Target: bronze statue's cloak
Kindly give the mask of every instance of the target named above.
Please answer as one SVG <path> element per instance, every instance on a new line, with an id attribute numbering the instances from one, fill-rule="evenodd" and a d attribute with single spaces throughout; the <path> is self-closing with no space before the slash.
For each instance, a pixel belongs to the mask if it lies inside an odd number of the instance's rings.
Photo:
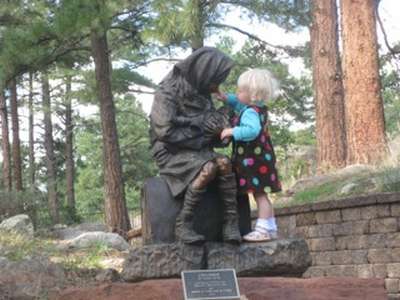
<path id="1" fill-rule="evenodd" d="M 211 113 L 215 112 L 215 108 L 211 99 L 210 88 L 212 84 L 218 85 L 225 80 L 233 66 L 233 61 L 217 49 L 209 47 L 203 47 L 194 52 L 184 60 L 176 64 L 171 72 L 161 82 L 154 98 L 150 116 L 150 133 L 152 154 L 160 170 L 160 174 L 166 181 L 174 197 L 180 195 L 197 175 L 205 163 L 217 157 L 205 131 L 205 117 Z"/>

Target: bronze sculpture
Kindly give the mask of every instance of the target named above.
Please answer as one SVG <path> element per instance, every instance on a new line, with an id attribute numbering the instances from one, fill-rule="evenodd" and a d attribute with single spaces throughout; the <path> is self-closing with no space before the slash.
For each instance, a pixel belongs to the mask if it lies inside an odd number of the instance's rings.
<path id="1" fill-rule="evenodd" d="M 220 199 L 223 201 L 224 213 L 223 240 L 227 242 L 238 243 L 242 240 L 239 232 L 238 221 L 235 176 L 229 159 L 213 151 L 213 147 L 220 145 L 219 135 L 223 128 L 228 126 L 228 119 L 226 115 L 215 109 L 211 97 L 211 93 L 217 91 L 219 86 L 227 77 L 233 65 L 232 60 L 217 49 L 209 47 L 204 47 L 197 50 L 184 60 L 176 64 L 173 69 L 161 82 L 155 96 L 150 116 L 150 125 L 151 151 L 160 170 L 160 174 L 166 181 L 174 197 L 184 194 L 184 201 L 182 209 L 176 220 L 175 234 L 178 240 L 188 244 L 195 244 L 204 242 L 204 237 L 193 230 L 193 220 L 195 210 L 211 181 L 216 180 Z"/>

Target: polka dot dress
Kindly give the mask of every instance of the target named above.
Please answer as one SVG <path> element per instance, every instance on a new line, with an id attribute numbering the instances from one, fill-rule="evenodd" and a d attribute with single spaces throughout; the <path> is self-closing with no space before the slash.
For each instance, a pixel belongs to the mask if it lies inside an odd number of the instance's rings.
<path id="1" fill-rule="evenodd" d="M 241 194 L 263 192 L 272 193 L 281 191 L 281 186 L 275 166 L 276 160 L 275 155 L 267 127 L 267 107 L 250 106 L 259 114 L 263 129 L 255 140 L 247 142 L 241 141 L 234 141 L 233 152 L 233 164 L 237 175 L 238 185 L 238 192 Z M 233 120 L 233 126 L 237 126 L 240 122 L 240 117 Z"/>

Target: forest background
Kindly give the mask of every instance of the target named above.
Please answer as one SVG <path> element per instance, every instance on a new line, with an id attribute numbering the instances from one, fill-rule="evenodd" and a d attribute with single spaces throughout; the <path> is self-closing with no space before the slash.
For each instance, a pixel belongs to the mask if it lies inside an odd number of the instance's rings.
<path id="1" fill-rule="evenodd" d="M 18 1 L 2 0 L 0 11 L 0 57 L 1 159 L 2 174 L 0 208 L 0 219 L 21 210 L 34 214 L 37 226 L 103 219 L 112 231 L 123 232 L 129 230 L 139 207 L 140 190 L 146 178 L 158 174 L 149 151 L 148 118 L 154 89 L 175 63 L 203 45 L 215 46 L 235 59 L 236 66 L 222 89 L 233 92 L 239 74 L 249 67 L 264 67 L 270 69 L 281 82 L 282 96 L 271 104 L 271 133 L 278 153 L 279 167 L 286 191 L 300 178 L 329 173 L 357 163 L 372 165 L 392 182 L 400 181 L 397 151 L 389 146 L 399 136 L 400 104 L 399 98 L 400 80 L 400 27 L 397 23 L 400 5 L 396 0 L 363 1 L 355 11 L 349 0 L 291 1 L 226 0 L 117 1 L 85 0 L 55 1 L 48 0 Z M 351 23 L 358 19 L 359 26 Z"/>

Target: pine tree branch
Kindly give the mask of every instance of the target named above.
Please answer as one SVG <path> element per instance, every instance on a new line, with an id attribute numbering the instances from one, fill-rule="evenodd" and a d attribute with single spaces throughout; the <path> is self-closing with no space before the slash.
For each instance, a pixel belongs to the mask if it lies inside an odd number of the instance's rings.
<path id="1" fill-rule="evenodd" d="M 224 28 L 233 30 L 238 32 L 249 37 L 251 39 L 256 41 L 265 46 L 284 51 L 285 52 L 292 56 L 303 56 L 304 54 L 304 47 L 297 47 L 285 46 L 275 45 L 267 42 L 263 40 L 257 36 L 253 34 L 231 25 L 219 23 L 210 23 L 206 25 L 207 27 Z"/>
<path id="2" fill-rule="evenodd" d="M 377 20 L 384 37 L 384 41 L 386 46 L 391 54 L 395 57 L 396 57 L 396 55 L 400 54 L 400 50 L 397 46 L 395 50 L 395 48 L 391 47 L 390 43 L 389 43 L 387 34 L 380 16 L 379 11 L 379 7 L 380 1 L 377 1 L 376 3 L 375 12 Z"/>
<path id="3" fill-rule="evenodd" d="M 159 61 L 176 62 L 182 61 L 180 60 L 182 59 L 172 58 L 166 58 L 160 57 L 162 58 L 156 58 L 144 61 L 136 64 L 131 67 L 134 69 L 139 68 L 139 67 L 148 65 L 148 64 Z"/>
<path id="4" fill-rule="evenodd" d="M 129 92 L 143 94 L 150 94 L 154 95 L 156 93 L 153 91 L 145 91 L 138 89 L 128 89 L 127 91 Z"/>

